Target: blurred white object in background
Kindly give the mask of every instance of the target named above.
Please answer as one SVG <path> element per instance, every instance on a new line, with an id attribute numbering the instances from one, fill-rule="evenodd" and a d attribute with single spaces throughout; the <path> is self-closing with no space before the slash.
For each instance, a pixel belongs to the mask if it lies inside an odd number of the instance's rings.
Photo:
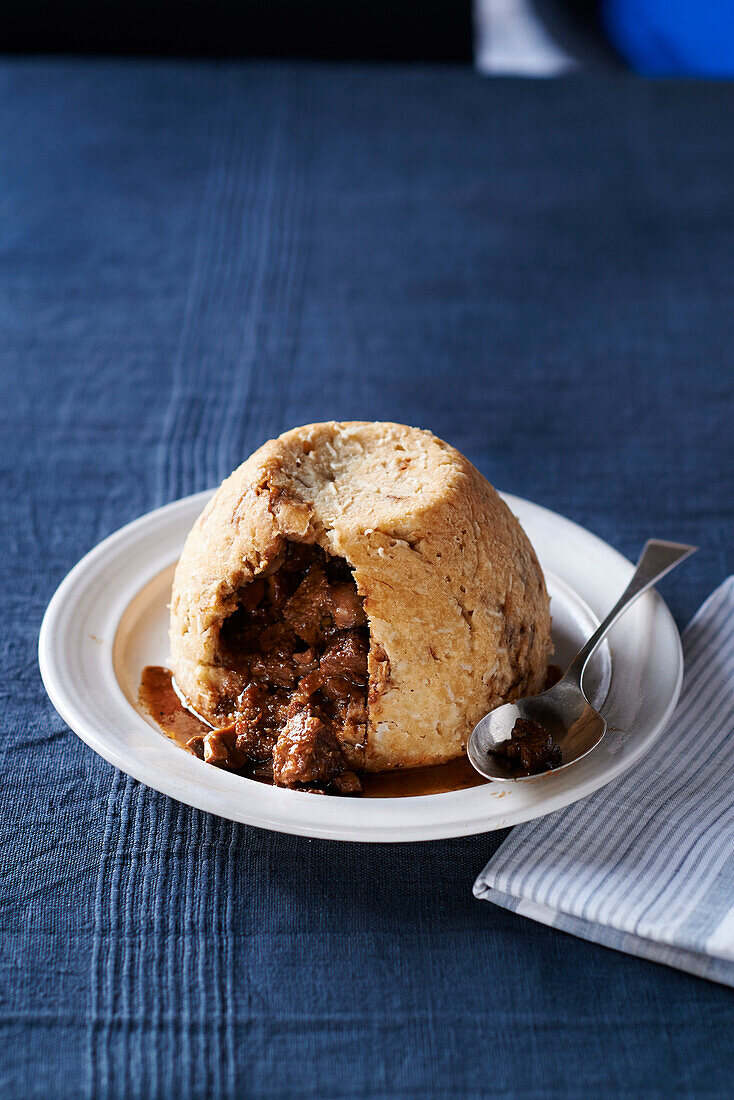
<path id="1" fill-rule="evenodd" d="M 531 77 L 551 77 L 560 75 L 576 67 L 577 61 L 556 43 L 534 11 L 531 0 L 473 0 L 475 66 L 479 72 L 488 75 L 511 75 Z"/>

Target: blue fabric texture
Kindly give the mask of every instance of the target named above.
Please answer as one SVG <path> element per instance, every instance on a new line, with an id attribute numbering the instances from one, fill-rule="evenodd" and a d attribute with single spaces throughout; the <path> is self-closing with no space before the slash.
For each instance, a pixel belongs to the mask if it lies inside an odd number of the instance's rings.
<path id="1" fill-rule="evenodd" d="M 43 609 L 63 575 L 100 538 L 156 505 L 215 484 L 261 442 L 293 424 L 333 417 L 392 419 L 429 427 L 462 449 L 498 487 L 540 502 L 586 525 L 632 557 L 648 535 L 700 544 L 701 551 L 660 586 L 681 625 L 733 568 L 733 535 L 734 145 L 721 137 L 734 109 L 734 89 L 588 78 L 560 82 L 486 81 L 459 69 L 127 62 L 5 61 L 0 68 L 0 449 L 0 575 L 3 732 L 0 938 L 0 1093 L 5 1097 L 579 1097 L 730 1095 L 734 1000 L 730 989 L 563 934 L 473 898 L 472 884 L 502 835 L 394 847 L 336 845 L 243 828 L 177 804 L 112 770 L 65 727 L 44 695 L 34 656 Z"/>

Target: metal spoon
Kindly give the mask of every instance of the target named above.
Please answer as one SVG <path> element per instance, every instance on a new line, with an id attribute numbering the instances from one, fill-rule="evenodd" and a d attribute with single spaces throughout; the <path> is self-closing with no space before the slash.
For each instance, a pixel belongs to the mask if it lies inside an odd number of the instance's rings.
<path id="1" fill-rule="evenodd" d="M 524 781 L 551 770 L 555 772 L 567 768 L 584 757 L 601 741 L 607 730 L 607 723 L 599 712 L 589 703 L 582 686 L 583 673 L 587 663 L 613 624 L 636 599 L 678 564 L 695 552 L 697 547 L 650 539 L 644 547 L 631 580 L 617 603 L 574 659 L 562 678 L 551 688 L 538 695 L 519 699 L 515 702 L 502 705 L 482 718 L 471 734 L 467 749 L 469 759 L 474 768 L 488 779 L 502 781 Z M 562 752 L 562 763 L 554 769 L 549 765 L 530 774 L 522 774 L 512 762 L 497 754 L 498 747 L 510 740 L 515 723 L 520 718 L 536 723 L 549 733 Z"/>

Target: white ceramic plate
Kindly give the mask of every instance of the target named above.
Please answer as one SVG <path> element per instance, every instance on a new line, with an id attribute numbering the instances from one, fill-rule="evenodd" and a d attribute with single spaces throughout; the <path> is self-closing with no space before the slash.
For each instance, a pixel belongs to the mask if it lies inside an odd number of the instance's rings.
<path id="1" fill-rule="evenodd" d="M 670 612 L 654 590 L 639 599 L 612 630 L 609 646 L 596 655 L 587 686 L 614 728 L 591 754 L 572 769 L 513 786 L 493 783 L 463 791 L 414 797 L 357 799 L 324 797 L 266 786 L 207 765 L 165 737 L 136 703 L 143 666 L 168 663 L 167 608 L 174 565 L 188 531 L 210 495 L 205 493 L 183 499 L 142 517 L 103 541 L 70 572 L 52 599 L 42 625 L 38 656 L 44 683 L 55 708 L 73 730 L 101 756 L 136 779 L 180 801 L 232 820 L 292 834 L 355 841 L 388 842 L 447 838 L 499 829 L 560 809 L 608 783 L 643 756 L 669 719 L 679 694 L 683 665 L 679 636 Z M 633 571 L 629 562 L 603 541 L 559 515 L 513 496 L 504 498 L 521 521 L 541 560 L 551 596 L 557 662 L 564 666 L 620 594 Z"/>

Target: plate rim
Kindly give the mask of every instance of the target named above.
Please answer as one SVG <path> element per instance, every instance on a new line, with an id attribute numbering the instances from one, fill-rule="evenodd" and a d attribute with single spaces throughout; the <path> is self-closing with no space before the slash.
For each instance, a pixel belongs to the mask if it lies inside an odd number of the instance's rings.
<path id="1" fill-rule="evenodd" d="M 582 793 L 539 812 L 532 806 L 515 810 L 500 821 L 485 825 L 474 816 L 432 827 L 426 823 L 412 826 L 379 824 L 355 831 L 342 823 L 335 827 L 311 824 L 306 820 L 267 819 L 259 812 L 255 821 L 246 811 L 234 817 L 231 811 L 213 808 L 211 802 L 214 792 L 196 785 L 184 794 L 172 774 L 155 772 L 154 777 L 134 760 L 131 765 L 124 751 L 87 724 L 57 673 L 58 655 L 53 645 L 55 628 L 68 600 L 85 574 L 116 549 L 118 543 L 126 543 L 147 527 L 164 523 L 176 513 L 202 508 L 215 490 L 205 490 L 176 500 L 141 515 L 109 535 L 85 554 L 64 577 L 51 598 L 41 624 L 38 647 L 39 668 L 44 687 L 55 709 L 70 729 L 94 751 L 109 763 L 137 781 L 179 801 L 228 820 L 287 834 L 357 843 L 408 843 L 478 835 L 535 819 L 587 797 L 631 768 L 649 749 L 667 725 L 678 701 L 684 672 L 683 654 L 680 634 L 671 612 L 658 592 L 653 589 L 642 598 L 654 601 L 667 622 L 674 645 L 677 664 L 674 688 L 659 718 L 648 732 L 643 742 L 616 766 L 612 765 L 602 774 L 587 780 Z M 593 532 L 562 515 L 534 502 L 503 492 L 501 496 L 511 509 L 528 506 L 552 522 L 560 521 L 616 559 L 629 570 L 633 565 L 621 553 Z M 402 807 L 429 799 L 445 799 L 466 792 L 450 792 L 436 795 L 365 801 L 378 804 L 398 801 Z M 129 601 L 116 617 L 112 638 L 108 645 L 110 663 L 113 659 L 114 639 Z M 313 796 L 300 792 L 282 792 L 313 803 Z M 559 577 L 587 607 L 586 601 L 564 577 Z M 130 705 L 115 677 L 117 688 L 126 705 Z M 137 588 L 138 593 L 154 577 L 153 573 Z M 192 757 L 192 761 L 203 767 L 209 767 Z M 140 722 L 143 718 L 131 707 Z"/>

